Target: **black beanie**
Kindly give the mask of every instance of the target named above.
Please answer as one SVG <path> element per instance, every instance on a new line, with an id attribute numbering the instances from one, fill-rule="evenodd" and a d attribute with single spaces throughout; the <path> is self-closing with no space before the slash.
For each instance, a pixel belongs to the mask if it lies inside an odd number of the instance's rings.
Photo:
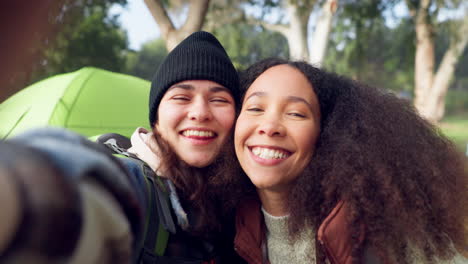
<path id="1" fill-rule="evenodd" d="M 217 83 L 225 87 L 230 90 L 237 107 L 239 104 L 239 76 L 231 61 L 223 47 L 217 39 L 211 34 L 207 32 L 200 31 L 192 34 L 185 39 L 169 53 L 153 77 L 149 99 L 149 118 L 151 127 L 154 126 L 156 119 L 156 113 L 162 98 L 165 93 L 172 85 L 185 80 L 209 80 Z"/>

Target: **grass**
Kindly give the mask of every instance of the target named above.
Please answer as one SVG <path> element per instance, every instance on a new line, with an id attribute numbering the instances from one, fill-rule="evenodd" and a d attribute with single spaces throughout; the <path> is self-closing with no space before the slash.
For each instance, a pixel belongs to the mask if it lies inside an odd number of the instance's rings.
<path id="1" fill-rule="evenodd" d="M 439 125 L 442 130 L 442 132 L 456 144 L 459 150 L 465 153 L 467 152 L 468 136 L 468 114 L 465 115 L 446 117 Z"/>

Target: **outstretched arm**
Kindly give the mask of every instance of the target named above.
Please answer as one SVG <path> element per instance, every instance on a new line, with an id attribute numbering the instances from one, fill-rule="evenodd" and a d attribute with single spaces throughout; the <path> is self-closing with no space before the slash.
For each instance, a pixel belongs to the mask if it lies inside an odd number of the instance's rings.
<path id="1" fill-rule="evenodd" d="M 0 222 L 0 263 L 129 263 L 134 256 L 135 238 L 141 230 L 142 216 L 135 188 L 132 184 L 124 168 L 111 156 L 100 150 L 97 146 L 75 134 L 59 130 L 43 130 L 26 134 L 10 141 L 0 142 L 0 194 L 3 214 L 8 215 L 8 221 Z"/>

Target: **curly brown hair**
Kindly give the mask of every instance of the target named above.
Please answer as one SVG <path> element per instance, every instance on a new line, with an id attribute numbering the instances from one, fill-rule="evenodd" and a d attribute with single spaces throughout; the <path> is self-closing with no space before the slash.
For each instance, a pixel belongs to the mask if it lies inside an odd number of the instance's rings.
<path id="1" fill-rule="evenodd" d="M 435 126 L 419 116 L 409 102 L 398 98 L 393 94 L 314 67 L 305 62 L 269 58 L 253 65 L 241 74 L 241 87 L 244 93 L 259 75 L 273 66 L 286 64 L 302 72 L 310 82 L 319 100 L 321 115 L 321 130 L 313 156 L 308 166 L 298 178 L 289 194 L 290 216 L 290 231 L 292 238 L 305 227 L 316 229 L 340 199 L 346 201 L 350 209 L 349 219 L 352 224 L 353 239 L 357 242 L 361 223 L 365 223 L 366 245 L 372 247 L 386 263 L 411 263 L 416 252 L 427 262 L 451 259 L 456 253 L 455 248 L 468 248 L 464 223 L 468 214 L 468 179 L 467 160 L 445 136 Z M 364 248 L 355 242 L 353 254 L 357 262 Z M 242 189 L 251 192 L 254 187 L 244 176 Z M 322 263 L 324 258 L 322 252 L 318 260 Z M 233 176 L 239 178 L 239 172 Z"/>

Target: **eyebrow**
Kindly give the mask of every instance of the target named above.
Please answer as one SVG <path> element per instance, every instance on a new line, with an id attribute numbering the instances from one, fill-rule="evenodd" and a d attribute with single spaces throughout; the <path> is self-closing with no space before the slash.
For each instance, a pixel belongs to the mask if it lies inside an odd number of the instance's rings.
<path id="1" fill-rule="evenodd" d="M 254 96 L 262 97 L 266 96 L 266 93 L 264 92 L 255 92 L 253 93 L 246 98 L 245 100 L 247 100 Z"/>
<path id="2" fill-rule="evenodd" d="M 195 88 L 193 85 L 185 84 L 175 84 L 168 89 L 170 90 L 176 88 L 180 88 L 186 90 L 195 90 Z M 212 86 L 214 87 L 210 87 L 209 90 L 211 92 L 226 92 L 231 93 L 230 90 L 222 86 Z"/>
<path id="3" fill-rule="evenodd" d="M 308 106 L 312 112 L 314 112 L 313 109 L 312 105 L 307 101 L 304 98 L 295 96 L 288 96 L 288 101 L 295 102 L 302 102 Z"/>
<path id="4" fill-rule="evenodd" d="M 308 101 L 301 97 L 295 96 L 288 96 L 287 99 L 287 101 L 292 102 L 301 102 L 307 105 L 312 112 L 313 112 L 313 108 L 311 104 Z M 267 95 L 267 93 L 265 92 L 254 92 L 245 99 L 246 100 L 247 100 L 254 96 L 263 97 Z"/>

